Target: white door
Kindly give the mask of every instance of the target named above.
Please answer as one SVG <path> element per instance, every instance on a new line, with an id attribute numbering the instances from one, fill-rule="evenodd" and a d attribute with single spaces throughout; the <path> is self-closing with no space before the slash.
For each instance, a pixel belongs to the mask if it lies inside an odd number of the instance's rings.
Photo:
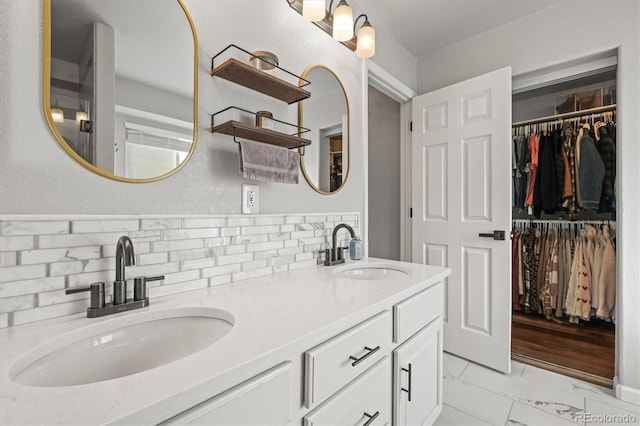
<path id="1" fill-rule="evenodd" d="M 510 285 L 511 263 L 509 234 L 511 215 L 511 69 L 508 67 L 413 98 L 412 169 L 413 226 L 412 243 L 413 262 L 450 267 L 453 274 L 445 281 L 444 350 L 505 373 L 510 373 L 511 295 Z M 504 240 L 483 237 L 479 234 L 493 235 L 494 231 L 504 231 Z"/>

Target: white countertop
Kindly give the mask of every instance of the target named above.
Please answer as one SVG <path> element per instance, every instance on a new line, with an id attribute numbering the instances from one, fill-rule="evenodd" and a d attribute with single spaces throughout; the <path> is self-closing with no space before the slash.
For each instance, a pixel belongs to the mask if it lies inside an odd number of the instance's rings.
<path id="1" fill-rule="evenodd" d="M 379 312 L 446 277 L 451 272 L 447 268 L 373 259 L 358 264 L 382 262 L 403 267 L 410 273 L 400 279 L 367 281 L 349 279 L 333 274 L 333 270 L 341 266 L 325 267 L 321 265 L 153 299 L 149 307 L 91 320 L 82 314 L 6 329 L 0 332 L 0 425 L 35 424 L 73 424 L 140 423 L 146 412 L 163 419 L 184 409 L 184 404 L 200 401 L 226 389 L 247 378 L 241 373 L 273 367 L 283 355 L 279 351 L 313 333 L 321 331 L 330 336 Z M 125 317 L 133 322 L 137 315 L 152 311 L 184 307 L 212 307 L 228 311 L 234 318 L 234 325 L 230 332 L 212 345 L 192 355 L 154 369 L 108 381 L 67 387 L 32 387 L 16 383 L 9 378 L 10 368 L 21 356 L 37 346 L 78 329 Z"/>

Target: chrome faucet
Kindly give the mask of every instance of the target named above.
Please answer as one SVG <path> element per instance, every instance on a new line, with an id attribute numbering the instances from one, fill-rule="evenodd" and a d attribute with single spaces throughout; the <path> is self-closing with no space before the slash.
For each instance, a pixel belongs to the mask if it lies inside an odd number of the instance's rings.
<path id="1" fill-rule="evenodd" d="M 340 229 L 346 229 L 350 234 L 351 238 L 355 238 L 356 236 L 354 231 L 352 227 L 344 223 L 342 223 L 337 225 L 334 229 L 332 233 L 332 245 L 330 249 L 325 250 L 325 258 L 324 265 L 329 266 L 337 264 L 344 263 L 345 261 L 344 259 L 343 248 L 337 246 L 337 234 Z"/>
<path id="2" fill-rule="evenodd" d="M 127 291 L 126 287 L 125 266 L 130 266 L 135 265 L 135 256 L 132 242 L 128 236 L 121 236 L 118 240 L 116 246 L 116 261 L 115 280 L 113 284 L 113 304 L 116 305 L 122 304 L 126 302 L 126 295 Z"/>

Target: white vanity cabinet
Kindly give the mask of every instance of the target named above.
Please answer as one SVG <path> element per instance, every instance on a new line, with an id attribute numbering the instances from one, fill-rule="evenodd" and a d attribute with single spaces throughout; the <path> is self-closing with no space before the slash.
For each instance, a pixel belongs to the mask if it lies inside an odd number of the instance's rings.
<path id="1" fill-rule="evenodd" d="M 165 425 L 209 425 L 242 426 L 285 425 L 292 421 L 292 379 L 291 362 L 285 362 L 232 388 L 227 391 L 191 408 L 160 424 Z"/>
<path id="2" fill-rule="evenodd" d="M 414 425 L 431 425 L 442 411 L 443 340 L 443 326 L 442 315 L 444 296 L 443 282 L 440 282 L 394 306 L 394 340 L 400 344 L 393 352 L 393 409 L 395 426 Z"/>

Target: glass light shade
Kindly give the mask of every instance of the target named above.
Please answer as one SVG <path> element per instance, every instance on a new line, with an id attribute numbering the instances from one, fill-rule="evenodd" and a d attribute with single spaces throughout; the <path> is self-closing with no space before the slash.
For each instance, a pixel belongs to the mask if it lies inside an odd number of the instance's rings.
<path id="1" fill-rule="evenodd" d="M 62 109 L 56 106 L 56 107 L 51 108 L 51 112 L 52 118 L 55 123 L 64 123 L 64 113 Z"/>
<path id="2" fill-rule="evenodd" d="M 375 29 L 366 22 L 358 31 L 357 36 L 357 41 L 356 56 L 363 58 L 369 58 L 375 55 Z"/>
<path id="3" fill-rule="evenodd" d="M 353 11 L 343 0 L 335 10 L 333 17 L 333 38 L 338 41 L 347 41 L 353 39 Z"/>
<path id="4" fill-rule="evenodd" d="M 77 125 L 80 126 L 82 120 L 87 121 L 88 119 L 88 115 L 86 111 L 81 110 L 76 112 L 75 119 Z"/>
<path id="5" fill-rule="evenodd" d="M 311 22 L 315 22 L 322 21 L 325 17 L 326 12 L 325 9 L 325 0 L 304 0 L 303 5 L 302 14 L 305 19 Z"/>

